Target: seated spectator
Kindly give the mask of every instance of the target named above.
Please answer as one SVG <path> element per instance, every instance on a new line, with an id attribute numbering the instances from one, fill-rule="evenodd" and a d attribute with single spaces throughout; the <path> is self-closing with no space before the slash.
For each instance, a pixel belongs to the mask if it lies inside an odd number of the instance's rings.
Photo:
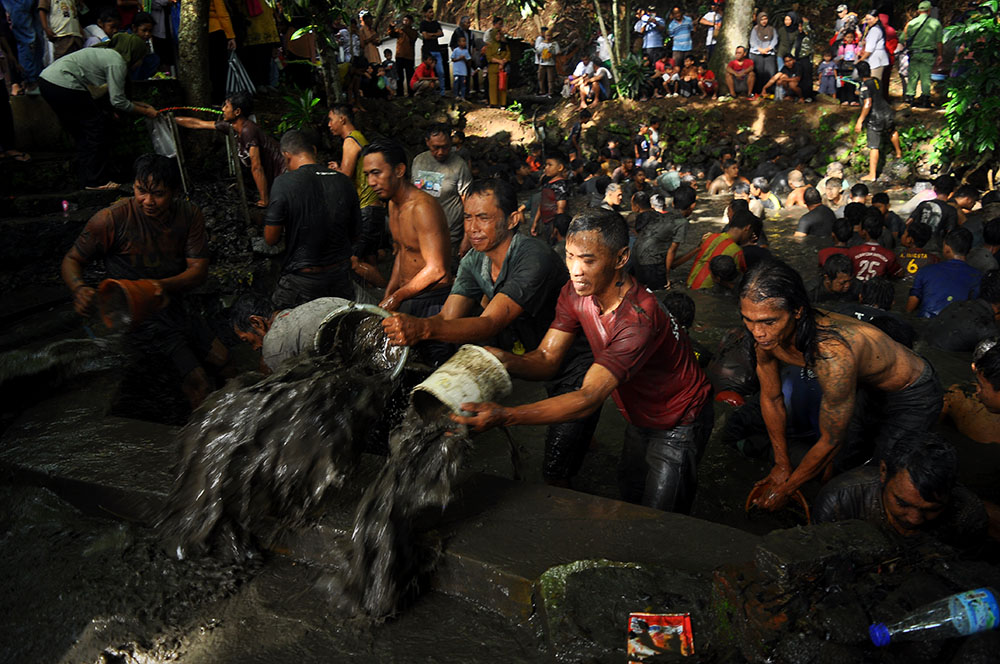
<path id="1" fill-rule="evenodd" d="M 928 225 L 937 237 L 943 237 L 959 226 L 958 212 L 956 207 L 949 203 L 948 199 L 955 188 L 955 179 L 949 175 L 942 175 L 935 179 L 933 183 L 935 198 L 921 202 L 913 211 L 906 224 L 917 220 Z"/>
<path id="2" fill-rule="evenodd" d="M 602 65 L 595 68 L 594 72 L 580 85 L 581 101 L 580 108 L 583 109 L 595 107 L 602 101 L 610 99 L 612 76 L 610 71 Z"/>
<path id="3" fill-rule="evenodd" d="M 983 272 L 997 269 L 1000 265 L 1000 216 L 985 222 L 982 232 L 983 243 L 970 251 L 967 260 L 969 265 Z M 962 227 L 968 229 L 969 221 Z"/>
<path id="4" fill-rule="evenodd" d="M 416 68 L 410 81 L 410 88 L 413 94 L 421 94 L 433 92 L 438 89 L 438 80 L 436 70 L 436 59 L 433 52 L 429 52 L 423 60 Z"/>
<path id="5" fill-rule="evenodd" d="M 588 78 L 594 74 L 595 66 L 589 54 L 584 54 L 572 73 L 567 79 L 566 83 L 570 88 L 571 95 L 580 91 Z"/>
<path id="6" fill-rule="evenodd" d="M 818 255 L 819 266 L 823 267 L 827 259 L 834 254 L 843 254 L 850 257 L 851 253 L 851 248 L 848 243 L 853 236 L 854 232 L 851 222 L 846 219 L 836 219 L 834 222 L 832 235 L 835 245 L 819 250 Z"/>
<path id="7" fill-rule="evenodd" d="M 820 272 L 819 278 L 807 286 L 808 295 L 811 302 L 818 305 L 829 302 L 853 302 L 858 300 L 859 286 L 857 281 L 853 279 L 853 265 L 849 256 L 842 254 L 834 254 L 826 260 Z"/>
<path id="8" fill-rule="evenodd" d="M 871 201 L 872 207 L 876 208 L 883 216 L 886 228 L 892 233 L 894 239 L 898 241 L 905 229 L 905 225 L 902 219 L 896 214 L 890 210 L 890 201 L 887 192 L 880 192 L 873 195 Z"/>
<path id="9" fill-rule="evenodd" d="M 800 86 L 802 80 L 804 65 L 799 64 L 794 56 L 789 54 L 783 57 L 784 67 L 770 78 L 761 89 L 761 95 L 768 94 L 768 88 L 774 88 L 773 94 L 775 99 L 780 100 L 786 97 L 794 98 L 800 102 L 803 98 L 802 90 Z"/>
<path id="10" fill-rule="evenodd" d="M 1000 334 L 1000 270 L 995 269 L 984 274 L 980 282 L 978 297 L 950 303 L 934 318 L 927 324 L 926 340 L 932 345 L 943 350 L 957 352 L 971 352 L 981 340 Z"/>
<path id="11" fill-rule="evenodd" d="M 717 255 L 709 261 L 709 268 L 713 282 L 711 293 L 731 298 L 736 295 L 739 281 L 743 275 L 732 256 L 726 255 Z"/>
<path id="12" fill-rule="evenodd" d="M 760 201 L 763 214 L 757 216 L 771 216 L 781 208 L 780 201 L 770 189 L 770 184 L 766 177 L 757 177 L 751 181 L 750 186 L 749 195 L 754 198 Z"/>
<path id="13" fill-rule="evenodd" d="M 806 190 L 810 187 L 805 183 L 802 172 L 796 168 L 788 172 L 787 179 L 788 185 L 791 190 L 785 201 L 785 207 L 802 206 L 806 205 L 803 197 Z"/>
<path id="14" fill-rule="evenodd" d="M 697 66 L 698 80 L 698 88 L 701 93 L 701 99 L 714 99 L 717 94 L 717 85 L 714 72 L 706 67 L 703 63 Z"/>
<path id="15" fill-rule="evenodd" d="M 900 239 L 900 243 L 903 248 L 897 253 L 897 260 L 903 268 L 905 274 L 908 278 L 912 278 L 925 266 L 937 263 L 941 260 L 935 253 L 929 251 L 924 248 L 932 235 L 932 230 L 928 225 L 921 222 L 912 222 L 907 225 Z"/>
<path id="16" fill-rule="evenodd" d="M 723 164 L 723 173 L 714 180 L 708 186 L 708 195 L 715 195 L 725 193 L 732 193 L 734 185 L 738 182 L 743 182 L 749 185 L 749 181 L 744 177 L 739 174 L 739 166 L 736 161 L 731 160 Z"/>
<path id="17" fill-rule="evenodd" d="M 803 199 L 808 211 L 800 217 L 794 237 L 804 237 L 808 235 L 827 236 L 832 232 L 836 218 L 833 211 L 823 203 L 820 194 L 815 188 L 807 187 L 803 195 Z M 839 183 L 837 186 L 839 191 Z"/>
<path id="18" fill-rule="evenodd" d="M 965 229 L 959 228 L 950 232 L 945 238 L 943 253 L 944 262 L 926 266 L 919 271 L 914 281 L 906 307 L 907 312 L 916 312 L 920 318 L 934 318 L 950 303 L 977 297 L 981 273 L 967 264 L 964 259 L 971 247 L 971 233 Z"/>
<path id="19" fill-rule="evenodd" d="M 754 97 L 753 93 L 756 79 L 753 62 L 747 55 L 746 47 L 738 46 L 735 50 L 735 58 L 728 63 L 725 69 L 724 74 L 729 96 L 735 98 L 740 95 L 750 98 Z"/>
<path id="20" fill-rule="evenodd" d="M 673 192 L 673 211 L 662 215 L 648 207 L 648 196 L 641 192 L 634 195 L 632 200 L 633 210 L 639 212 L 635 224 L 637 237 L 633 250 L 633 260 L 637 280 L 653 290 L 670 288 L 670 273 L 674 265 L 677 248 L 685 240 L 688 227 L 687 219 L 693 211 L 696 204 L 696 192 L 692 187 L 683 185 Z"/>
<path id="21" fill-rule="evenodd" d="M 865 281 L 874 277 L 897 277 L 902 275 L 902 269 L 899 265 L 893 252 L 881 246 L 878 241 L 884 229 L 882 217 L 878 210 L 871 208 L 865 208 L 865 215 L 863 219 L 860 233 L 864 243 L 851 248 L 848 254 L 852 260 L 854 268 L 854 277 L 860 281 Z"/>
<path id="22" fill-rule="evenodd" d="M 974 387 L 957 384 L 951 387 L 945 394 L 941 421 L 949 421 L 964 435 L 979 443 L 1000 443 L 1000 345 L 996 336 L 979 343 L 974 351 L 972 367 L 976 382 Z"/>
<path id="23" fill-rule="evenodd" d="M 929 433 L 922 437 L 905 438 L 897 442 L 878 467 L 864 466 L 847 472 L 833 479 L 822 489 L 814 502 L 813 519 L 816 524 L 852 519 L 860 519 L 876 525 L 886 533 L 908 537 L 925 534 L 952 546 L 965 547 L 981 544 L 986 534 L 987 516 L 981 501 L 971 492 L 957 484 L 957 454 L 953 447 L 935 434 Z"/>
<path id="24" fill-rule="evenodd" d="M 687 280 L 688 289 L 712 288 L 714 284 L 709 264 L 711 260 L 717 256 L 726 255 L 732 257 L 740 272 L 745 272 L 747 268 L 741 247 L 750 237 L 754 216 L 748 212 L 735 213 L 724 233 L 709 233 L 704 236 L 700 245 L 677 261 L 676 266 L 684 264 L 688 259 L 695 258 Z"/>

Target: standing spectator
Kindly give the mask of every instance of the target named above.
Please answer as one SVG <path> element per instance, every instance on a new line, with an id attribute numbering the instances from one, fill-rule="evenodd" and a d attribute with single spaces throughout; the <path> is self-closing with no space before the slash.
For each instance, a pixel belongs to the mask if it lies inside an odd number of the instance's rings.
<path id="1" fill-rule="evenodd" d="M 853 76 L 854 69 L 862 50 L 862 46 L 856 43 L 856 37 L 854 32 L 850 32 L 844 36 L 842 43 L 838 47 L 835 61 L 838 65 L 838 88 L 837 95 L 841 105 L 858 105 L 855 85 L 843 79 Z"/>
<path id="2" fill-rule="evenodd" d="M 656 14 L 654 9 L 640 9 L 636 11 L 637 20 L 633 29 L 642 36 L 642 47 L 645 54 L 649 58 L 650 62 L 654 62 L 660 58 L 663 50 L 664 40 L 664 34 L 666 27 L 664 20 Z M 602 54 L 601 59 L 605 60 Z"/>
<path id="3" fill-rule="evenodd" d="M 171 8 L 176 0 L 151 0 L 149 11 L 153 18 L 154 22 L 152 38 L 153 51 L 158 59 L 158 66 L 164 68 L 168 71 L 176 65 L 176 35 L 172 33 L 170 17 Z"/>
<path id="4" fill-rule="evenodd" d="M 472 182 L 472 175 L 467 162 L 459 155 L 452 150 L 452 140 L 450 128 L 443 124 L 430 125 L 425 135 L 425 143 L 428 149 L 414 158 L 411 167 L 411 180 L 416 187 L 436 198 L 444 213 L 449 229 L 453 260 L 460 255 L 460 248 L 464 243 L 464 227 L 463 200 Z"/>
<path id="5" fill-rule="evenodd" d="M 409 81 L 414 72 L 415 42 L 418 37 L 417 31 L 413 29 L 413 20 L 411 16 L 405 14 L 401 20 L 401 24 L 397 26 L 396 22 L 392 23 L 388 34 L 396 39 L 396 66 L 399 95 L 405 91 L 406 96 L 411 96 Z"/>
<path id="6" fill-rule="evenodd" d="M 368 62 L 372 64 L 379 64 L 380 60 L 379 56 L 378 47 L 380 40 L 374 27 L 373 19 L 370 12 L 363 10 L 361 14 L 361 24 L 359 30 L 359 36 L 361 41 L 362 53 Z"/>
<path id="7" fill-rule="evenodd" d="M 434 12 L 433 5 L 427 3 L 423 8 L 423 19 L 418 28 L 422 40 L 422 60 L 426 60 L 429 53 L 435 60 L 436 77 L 438 81 L 440 92 L 443 96 L 445 89 L 444 57 L 443 47 L 439 44 L 438 39 L 443 36 L 443 31 L 439 22 L 434 19 Z"/>
<path id="8" fill-rule="evenodd" d="M 45 50 L 45 33 L 42 28 L 40 16 L 35 10 L 34 0 L 4 0 L 13 34 L 17 42 L 17 57 L 23 71 L 23 81 L 25 92 L 29 94 L 38 94 L 38 77 L 43 68 L 43 61 Z"/>
<path id="9" fill-rule="evenodd" d="M 500 87 L 500 72 L 505 70 L 511 58 L 511 54 L 503 28 L 503 18 L 495 17 L 493 23 L 494 27 L 488 34 L 487 43 L 485 49 L 485 54 L 488 65 L 489 100 L 491 106 L 505 107 L 507 99 L 507 86 Z"/>
<path id="10" fill-rule="evenodd" d="M 909 67 L 905 90 L 905 102 L 913 104 L 918 82 L 921 88 L 921 95 L 915 106 L 930 107 L 931 81 L 930 76 L 934 66 L 941 64 L 943 56 L 943 29 L 941 23 L 929 15 L 932 8 L 930 0 L 923 0 L 918 6 L 919 15 L 907 23 L 903 31 L 904 50 L 908 57 Z"/>
<path id="11" fill-rule="evenodd" d="M 224 0 L 212 0 L 209 6 L 208 27 L 208 58 L 209 76 L 212 88 L 211 97 L 213 103 L 222 103 L 226 96 L 226 80 L 228 69 L 228 53 L 234 51 L 237 47 L 233 25 Z"/>
<path id="12" fill-rule="evenodd" d="M 38 5 L 39 16 L 42 28 L 49 41 L 53 43 L 53 60 L 57 60 L 66 55 L 82 48 L 84 41 L 78 15 L 76 0 L 39 0 Z"/>
<path id="13" fill-rule="evenodd" d="M 863 22 L 866 27 L 863 35 L 862 50 L 857 62 L 867 62 L 871 70 L 871 77 L 881 82 L 886 67 L 890 65 L 889 55 L 886 49 L 886 32 L 880 21 L 877 10 L 873 9 L 864 16 Z M 883 97 L 887 97 L 887 93 L 882 91 Z"/>
<path id="14" fill-rule="evenodd" d="M 860 62 L 857 66 L 857 73 L 863 80 L 859 95 L 863 104 L 861 112 L 855 126 L 855 132 L 859 134 L 863 125 L 867 128 L 867 144 L 870 152 L 869 161 L 869 173 L 862 180 L 874 181 L 877 177 L 877 168 L 882 144 L 887 136 L 895 150 L 896 159 L 901 159 L 902 155 L 898 132 L 895 127 L 894 112 L 879 91 L 881 80 L 871 71 L 867 62 Z"/>
<path id="15" fill-rule="evenodd" d="M 557 86 L 556 57 L 560 52 L 560 48 L 557 42 L 547 35 L 547 28 L 543 26 L 540 35 L 535 42 L 536 63 L 538 67 L 538 78 L 539 94 L 544 96 L 551 97 L 558 93 Z"/>
<path id="16" fill-rule="evenodd" d="M 837 19 L 835 23 L 834 37 L 830 44 L 834 46 L 848 34 L 853 34 L 857 39 L 858 21 L 858 17 L 856 13 L 850 12 L 846 4 L 840 4 L 837 8 Z"/>
<path id="17" fill-rule="evenodd" d="M 761 86 L 772 78 L 777 71 L 777 59 L 775 53 L 778 40 L 778 34 L 774 27 L 770 25 L 767 13 L 759 12 L 757 16 L 757 22 L 750 32 L 749 41 L 751 58 L 753 62 L 757 83 Z M 751 90 L 752 95 L 757 90 Z"/>
<path id="18" fill-rule="evenodd" d="M 971 249 L 972 239 L 971 233 L 967 229 L 957 228 L 945 237 L 943 253 L 944 262 L 924 266 L 918 271 L 906 305 L 906 311 L 911 313 L 916 311 L 918 316 L 924 318 L 933 318 L 950 303 L 977 298 L 982 274 L 966 263 L 966 256 Z"/>
<path id="19" fill-rule="evenodd" d="M 675 6 L 672 10 L 671 15 L 671 20 L 667 27 L 668 33 L 672 41 L 672 45 L 673 57 L 675 65 L 679 65 L 683 60 L 691 51 L 693 47 L 692 33 L 693 27 L 693 20 L 690 16 L 684 15 L 681 9 Z"/>
<path id="20" fill-rule="evenodd" d="M 777 28 L 778 40 L 776 51 L 779 69 L 783 68 L 783 60 L 785 56 L 793 53 L 797 44 L 799 37 L 799 18 L 797 13 L 793 11 L 788 11 L 782 19 L 782 24 Z"/>
<path id="21" fill-rule="evenodd" d="M 472 92 L 480 93 L 478 70 L 479 57 L 482 49 L 482 43 L 476 38 L 474 33 L 471 29 L 471 18 L 467 15 L 461 17 L 458 26 L 453 32 L 449 44 L 450 48 L 455 49 L 458 45 L 459 38 L 466 38 L 466 48 L 471 56 L 467 64 L 466 93 Z"/>
<path id="22" fill-rule="evenodd" d="M 722 13 L 719 9 L 719 4 L 718 0 L 713 0 L 714 3 L 711 10 L 704 14 L 700 20 L 699 24 L 707 27 L 706 45 L 707 57 L 710 60 L 714 50 L 719 32 L 721 29 Z"/>
<path id="23" fill-rule="evenodd" d="M 568 170 L 565 154 L 557 152 L 551 152 L 545 160 L 544 176 L 547 178 L 542 187 L 540 202 L 531 226 L 530 230 L 531 236 L 539 236 L 550 245 L 554 244 L 553 229 L 553 221 L 557 215 L 566 213 L 572 190 L 572 184 L 566 177 Z"/>
<path id="24" fill-rule="evenodd" d="M 745 95 L 749 98 L 753 98 L 755 81 L 754 61 L 746 56 L 746 47 L 738 46 L 735 51 L 735 57 L 727 65 L 724 73 L 729 95 L 734 98 L 740 95 Z"/>
<path id="25" fill-rule="evenodd" d="M 274 47 L 280 43 L 272 7 L 264 1 L 252 7 L 247 3 L 237 2 L 232 5 L 244 22 L 245 30 L 239 49 L 239 56 L 255 86 L 260 90 L 270 88 L 270 70 Z M 360 56 L 360 41 L 357 36 L 357 20 L 351 19 L 351 29 L 358 46 L 358 53 Z"/>
<path id="26" fill-rule="evenodd" d="M 808 18 L 802 17 L 798 26 L 799 35 L 795 47 L 792 52 L 794 56 L 802 74 L 800 85 L 803 91 L 803 99 L 807 102 L 812 102 L 814 98 L 813 85 L 813 37 L 812 30 Z"/>
<path id="27" fill-rule="evenodd" d="M 451 54 L 452 67 L 454 75 L 455 81 L 453 88 L 456 97 L 464 99 L 466 97 L 468 89 L 467 84 L 470 66 L 471 66 L 471 55 L 467 47 L 466 37 L 460 36 L 457 43 L 453 48 Z"/>
<path id="28" fill-rule="evenodd" d="M 818 68 L 820 83 L 819 93 L 821 94 L 833 96 L 837 94 L 837 65 L 833 60 L 833 55 L 828 51 L 823 53 L 823 59 Z"/>

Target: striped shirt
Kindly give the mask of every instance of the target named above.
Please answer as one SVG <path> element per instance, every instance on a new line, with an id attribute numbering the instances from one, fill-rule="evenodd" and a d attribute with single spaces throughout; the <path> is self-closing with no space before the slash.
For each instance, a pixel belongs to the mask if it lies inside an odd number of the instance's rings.
<path id="1" fill-rule="evenodd" d="M 727 255 L 733 258 L 740 272 L 746 272 L 746 265 L 742 250 L 738 244 L 732 240 L 728 233 L 715 233 L 708 236 L 702 244 L 688 278 L 687 285 L 690 289 L 712 288 L 714 284 L 709 267 L 710 260 L 717 256 Z"/>

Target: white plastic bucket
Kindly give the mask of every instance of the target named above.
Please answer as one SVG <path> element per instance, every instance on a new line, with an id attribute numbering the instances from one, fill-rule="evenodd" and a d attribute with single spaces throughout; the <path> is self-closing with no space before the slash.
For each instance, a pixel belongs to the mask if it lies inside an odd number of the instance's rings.
<path id="1" fill-rule="evenodd" d="M 472 415 L 460 409 L 461 403 L 493 401 L 511 394 L 512 386 L 510 377 L 500 361 L 490 352 L 479 346 L 467 344 L 460 347 L 458 351 L 431 375 L 411 391 L 411 402 L 415 411 L 426 421 L 447 411 L 462 415 Z"/>
<path id="2" fill-rule="evenodd" d="M 375 315 L 380 319 L 391 317 L 391 313 L 374 305 L 345 301 L 344 305 L 333 310 L 324 319 L 317 329 L 313 343 L 315 352 L 322 354 L 338 351 L 345 355 L 344 359 L 348 360 L 349 351 L 354 350 L 355 336 L 361 323 Z M 397 378 L 402 371 L 409 355 L 409 347 L 391 345 L 379 326 L 377 332 L 380 336 L 376 344 L 379 348 L 371 357 L 365 358 L 370 367 L 378 371 L 391 371 L 391 379 Z"/>

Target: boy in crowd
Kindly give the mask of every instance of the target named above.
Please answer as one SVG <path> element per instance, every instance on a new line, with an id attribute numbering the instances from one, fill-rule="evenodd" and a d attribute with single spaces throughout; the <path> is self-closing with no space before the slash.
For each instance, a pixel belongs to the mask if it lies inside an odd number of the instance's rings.
<path id="1" fill-rule="evenodd" d="M 848 244 L 854 234 L 854 230 L 851 222 L 846 219 L 836 219 L 833 224 L 832 236 L 834 240 L 834 245 L 820 250 L 819 249 L 818 256 L 819 267 L 823 267 L 826 262 L 832 255 L 841 254 L 851 256 L 851 248 Z"/>
<path id="2" fill-rule="evenodd" d="M 454 79 L 454 89 L 456 97 L 465 99 L 468 91 L 468 77 L 471 64 L 471 56 L 467 47 L 466 38 L 462 36 L 458 39 L 456 47 L 451 51 L 452 68 Z"/>
<path id="3" fill-rule="evenodd" d="M 906 225 L 899 241 L 903 248 L 898 252 L 897 257 L 906 277 L 913 278 L 924 266 L 940 262 L 938 256 L 924 248 L 932 235 L 932 230 L 928 225 L 921 222 L 912 222 Z"/>
<path id="4" fill-rule="evenodd" d="M 977 297 L 981 273 L 967 264 L 965 258 L 971 248 L 972 240 L 971 234 L 967 229 L 957 228 L 945 237 L 943 253 L 944 261 L 940 263 L 926 266 L 917 273 L 906 307 L 907 312 L 916 312 L 920 318 L 933 318 L 950 303 Z"/>
<path id="5" fill-rule="evenodd" d="M 884 226 L 881 214 L 875 208 L 866 208 L 862 220 L 860 234 L 864 242 L 850 249 L 848 253 L 852 260 L 855 278 L 862 282 L 877 277 L 897 277 L 902 275 L 902 269 L 897 262 L 895 255 L 892 251 L 881 246 L 878 241 L 883 232 Z"/>
<path id="6" fill-rule="evenodd" d="M 571 183 L 566 177 L 568 169 L 568 164 L 564 155 L 557 152 L 552 152 L 545 158 L 544 175 L 547 179 L 542 186 L 540 203 L 533 220 L 530 231 L 532 236 L 539 236 L 551 245 L 553 241 L 552 223 L 556 215 L 566 213 L 569 199 L 571 194 Z"/>

